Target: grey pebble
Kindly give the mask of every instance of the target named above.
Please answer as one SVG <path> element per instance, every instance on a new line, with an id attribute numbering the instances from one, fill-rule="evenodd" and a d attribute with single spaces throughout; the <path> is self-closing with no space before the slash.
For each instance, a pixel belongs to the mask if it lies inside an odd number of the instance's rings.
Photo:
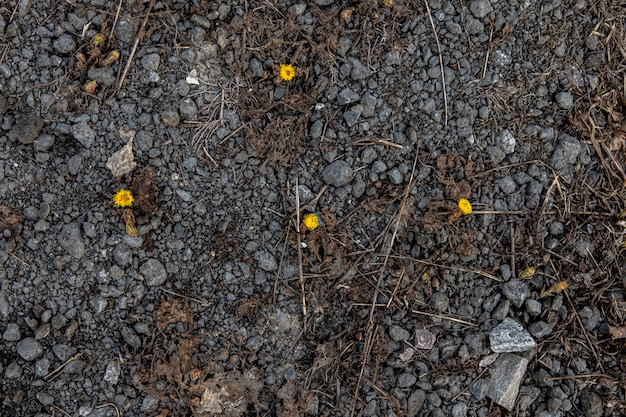
<path id="1" fill-rule="evenodd" d="M 50 367 L 50 360 L 46 357 L 44 356 L 35 362 L 34 368 L 35 372 L 38 376 L 44 376 L 48 374 Z"/>
<path id="2" fill-rule="evenodd" d="M 415 329 L 415 347 L 419 349 L 428 350 L 432 349 L 436 341 L 436 337 L 433 333 L 428 330 L 424 329 Z"/>
<path id="3" fill-rule="evenodd" d="M 581 393 L 580 398 L 581 407 L 583 414 L 587 417 L 601 417 L 603 414 L 603 403 L 602 399 L 600 395 L 594 391 L 587 389 Z"/>
<path id="4" fill-rule="evenodd" d="M 157 53 L 151 53 L 144 55 L 141 59 L 141 64 L 144 69 L 148 71 L 157 71 L 160 63 L 160 55 Z"/>
<path id="5" fill-rule="evenodd" d="M 78 155 L 74 155 L 68 159 L 67 165 L 70 175 L 76 176 L 81 169 L 83 165 L 83 160 L 82 156 Z"/>
<path id="6" fill-rule="evenodd" d="M 110 361 L 107 365 L 103 379 L 106 382 L 112 385 L 117 385 L 121 371 L 121 364 L 116 361 Z"/>
<path id="7" fill-rule="evenodd" d="M 198 111 L 198 108 L 194 100 L 190 98 L 185 98 L 180 101 L 179 106 L 179 112 L 180 116 L 184 119 L 194 119 Z"/>
<path id="8" fill-rule="evenodd" d="M 23 373 L 23 371 L 19 364 L 16 362 L 11 362 L 7 367 L 5 371 L 5 377 L 8 379 L 15 379 L 21 377 Z"/>
<path id="9" fill-rule="evenodd" d="M 38 342 L 34 337 L 28 337 L 23 339 L 17 344 L 16 349 L 20 357 L 27 361 L 31 361 L 36 359 L 43 354 L 43 348 L 40 342 Z"/>
<path id="10" fill-rule="evenodd" d="M 44 123 L 43 119 L 34 114 L 26 114 L 18 117 L 14 125 L 9 134 L 9 138 L 13 141 L 18 141 L 24 144 L 30 144 L 34 142 L 43 127 Z"/>
<path id="11" fill-rule="evenodd" d="M 185 202 L 189 202 L 193 201 L 193 196 L 188 192 L 182 189 L 178 188 L 175 191 L 176 193 L 180 198 L 182 200 Z"/>
<path id="12" fill-rule="evenodd" d="M 269 252 L 265 250 L 259 250 L 254 253 L 253 258 L 258 262 L 258 267 L 264 271 L 268 272 L 272 272 L 276 270 L 278 266 L 275 257 Z"/>
<path id="13" fill-rule="evenodd" d="M 147 286 L 155 286 L 162 285 L 167 279 L 167 272 L 163 264 L 157 259 L 151 258 L 142 264 L 140 268 L 140 273 L 144 278 L 145 282 Z"/>
<path id="14" fill-rule="evenodd" d="M 402 184 L 403 180 L 404 179 L 402 174 L 399 170 L 398 168 L 392 168 L 387 174 L 389 179 L 391 183 L 395 185 L 399 185 Z"/>
<path id="15" fill-rule="evenodd" d="M 61 361 L 66 361 L 76 354 L 77 349 L 71 346 L 64 344 L 60 343 L 53 346 L 52 349 L 56 357 Z"/>
<path id="16" fill-rule="evenodd" d="M 573 108 L 574 106 L 574 99 L 572 95 L 568 92 L 560 92 L 556 94 L 555 99 L 559 107 L 565 110 L 569 110 Z"/>
<path id="17" fill-rule="evenodd" d="M 581 151 L 581 145 L 579 140 L 567 134 L 560 134 L 559 141 L 550 159 L 550 164 L 555 170 L 560 170 L 566 167 L 566 166 L 575 164 L 578 156 Z"/>
<path id="18" fill-rule="evenodd" d="M 447 310 L 449 306 L 449 299 L 447 295 L 441 292 L 435 292 L 430 296 L 429 302 L 432 307 L 440 312 L 443 312 Z"/>
<path id="19" fill-rule="evenodd" d="M 246 350 L 250 351 L 251 352 L 256 352 L 262 347 L 263 343 L 263 337 L 260 335 L 257 335 L 250 337 L 246 342 L 245 346 Z"/>
<path id="20" fill-rule="evenodd" d="M 87 75 L 89 79 L 96 81 L 99 85 L 108 87 L 113 85 L 116 81 L 115 72 L 114 68 L 110 66 L 105 67 L 91 68 L 88 71 Z"/>
<path id="21" fill-rule="evenodd" d="M 81 233 L 80 227 L 77 222 L 73 222 L 63 226 L 63 227 L 57 238 L 58 241 L 62 248 L 66 250 L 70 256 L 76 259 L 81 259 L 85 252 L 85 245 Z"/>
<path id="22" fill-rule="evenodd" d="M 122 326 L 120 330 L 121 335 L 125 342 L 135 349 L 139 349 L 141 346 L 141 340 L 139 336 L 134 332 L 134 330 L 127 326 Z"/>
<path id="23" fill-rule="evenodd" d="M 123 243 L 119 243 L 113 250 L 113 257 L 115 261 L 120 267 L 124 267 L 128 265 L 132 262 L 132 253 L 130 249 L 127 245 Z"/>
<path id="24" fill-rule="evenodd" d="M 322 178 L 325 183 L 338 187 L 348 184 L 352 180 L 353 170 L 351 166 L 346 162 L 342 160 L 336 160 L 324 168 L 322 172 Z"/>
<path id="25" fill-rule="evenodd" d="M 17 341 L 21 339 L 21 332 L 18 324 L 16 323 L 9 323 L 6 328 L 2 335 L 2 338 L 7 341 Z"/>
<path id="26" fill-rule="evenodd" d="M 410 337 L 410 332 L 407 330 L 397 325 L 391 325 L 389 328 L 389 335 L 394 342 L 404 341 L 409 339 Z"/>
<path id="27" fill-rule="evenodd" d="M 553 327 L 544 321 L 538 321 L 538 322 L 531 324 L 528 329 L 531 334 L 535 337 L 539 339 L 543 338 L 551 334 Z"/>
<path id="28" fill-rule="evenodd" d="M 363 104 L 358 104 L 351 107 L 343 113 L 343 117 L 349 127 L 353 127 L 358 121 L 363 111 Z"/>
<path id="29" fill-rule="evenodd" d="M 510 352 L 523 352 L 533 348 L 537 345 L 531 336 L 523 327 L 523 326 L 511 318 L 507 317 L 489 333 L 489 337 L 492 351 L 497 353 Z"/>
<path id="30" fill-rule="evenodd" d="M 416 383 L 417 379 L 417 378 L 414 374 L 410 373 L 403 373 L 398 376 L 397 382 L 397 386 L 400 388 L 407 388 L 412 386 Z"/>
<path id="31" fill-rule="evenodd" d="M 510 176 L 506 176 L 498 181 L 498 184 L 503 193 L 508 194 L 506 195 L 512 194 L 516 191 L 517 187 L 517 185 L 514 179 Z"/>
<path id="32" fill-rule="evenodd" d="M 95 140 L 96 136 L 95 132 L 91 128 L 86 122 L 81 122 L 71 126 L 71 132 L 72 136 L 86 148 L 89 149 L 93 144 Z"/>
<path id="33" fill-rule="evenodd" d="M 502 284 L 502 291 L 504 296 L 514 304 L 518 308 L 522 306 L 530 294 L 530 290 L 527 284 L 517 279 L 511 279 L 511 280 Z"/>
<path id="34" fill-rule="evenodd" d="M 426 393 L 423 389 L 418 389 L 411 394 L 407 400 L 407 414 L 406 412 L 407 417 L 414 417 L 418 415 L 422 409 L 426 398 Z"/>
<path id="35" fill-rule="evenodd" d="M 310 136 L 315 139 L 320 138 L 322 135 L 324 127 L 324 121 L 320 119 L 319 119 L 312 124 L 309 131 Z"/>
<path id="36" fill-rule="evenodd" d="M 42 134 L 33 141 L 33 147 L 35 152 L 46 152 L 54 145 L 55 141 L 55 136 L 47 134 Z"/>
<path id="37" fill-rule="evenodd" d="M 180 118 L 179 113 L 175 110 L 166 110 L 162 112 L 161 113 L 161 119 L 166 126 L 175 127 L 180 123 Z"/>
<path id="38" fill-rule="evenodd" d="M 490 371 L 492 375 L 487 389 L 486 395 L 499 405 L 510 411 L 513 409 L 519 392 L 519 387 L 525 374 L 528 363 L 528 359 L 522 357 L 511 353 L 505 354 L 499 356 L 491 368 Z"/>
<path id="39" fill-rule="evenodd" d="M 38 329 L 34 332 L 34 336 L 36 340 L 40 340 L 45 339 L 50 333 L 51 329 L 51 325 L 50 323 L 46 323 L 36 328 Z"/>
<path id="40" fill-rule="evenodd" d="M 471 2 L 469 7 L 471 12 L 476 18 L 481 19 L 483 18 L 493 11 L 493 8 L 489 0 L 475 0 Z"/>
<path id="41" fill-rule="evenodd" d="M 526 309 L 528 313 L 532 316 L 536 316 L 540 314 L 541 314 L 542 308 L 542 303 L 537 300 L 531 299 L 527 299 L 525 302 Z"/>
<path id="42" fill-rule="evenodd" d="M 451 413 L 452 417 L 466 417 L 468 409 L 468 408 L 467 404 L 463 403 L 457 403 L 452 406 Z"/>
<path id="43" fill-rule="evenodd" d="M 47 406 L 52 405 L 54 402 L 54 397 L 46 392 L 40 391 L 41 392 L 37 392 L 36 397 L 37 399 L 42 405 Z"/>
<path id="44" fill-rule="evenodd" d="M 53 48 L 55 52 L 61 55 L 68 55 L 72 53 L 76 48 L 76 43 L 74 39 L 71 35 L 67 34 L 63 34 L 53 42 Z"/>
<path id="45" fill-rule="evenodd" d="M 314 0 L 315 4 L 316 4 L 319 6 L 327 6 L 333 4 L 333 1 L 335 0 Z"/>
<path id="46" fill-rule="evenodd" d="M 367 66 L 363 65 L 361 61 L 355 58 L 350 57 L 349 60 L 352 66 L 351 73 L 351 77 L 355 80 L 360 80 L 369 77 L 371 74 L 371 72 Z"/>
<path id="47" fill-rule="evenodd" d="M 120 42 L 122 46 L 129 46 L 133 42 L 135 33 L 135 26 L 128 20 L 123 18 L 119 20 L 117 25 L 115 29 L 115 36 L 116 40 Z"/>
<path id="48" fill-rule="evenodd" d="M 338 94 L 337 99 L 337 104 L 341 106 L 344 105 L 356 102 L 360 100 L 360 95 L 355 92 L 349 88 L 345 88 Z"/>
<path id="49" fill-rule="evenodd" d="M 516 144 L 516 139 L 512 133 L 508 130 L 504 130 L 496 139 L 499 146 L 506 154 L 510 154 L 514 152 Z"/>

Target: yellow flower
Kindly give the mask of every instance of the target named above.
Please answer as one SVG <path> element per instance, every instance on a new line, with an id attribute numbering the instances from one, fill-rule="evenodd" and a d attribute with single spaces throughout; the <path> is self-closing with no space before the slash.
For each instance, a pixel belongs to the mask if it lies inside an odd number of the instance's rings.
<path id="1" fill-rule="evenodd" d="M 295 67 L 289 64 L 282 64 L 280 65 L 279 74 L 280 78 L 285 81 L 290 81 L 295 77 L 296 73 Z"/>
<path id="2" fill-rule="evenodd" d="M 134 201 L 134 198 L 131 191 L 126 189 L 120 189 L 113 197 L 113 202 L 116 207 L 131 207 Z"/>
<path id="3" fill-rule="evenodd" d="M 460 199 L 458 203 L 458 204 L 459 209 L 464 213 L 462 214 L 468 215 L 472 213 L 472 206 L 470 202 L 466 199 Z"/>
<path id="4" fill-rule="evenodd" d="M 303 223 L 305 227 L 309 230 L 313 230 L 317 228 L 319 225 L 319 218 L 316 214 L 312 213 L 309 213 L 303 216 Z"/>

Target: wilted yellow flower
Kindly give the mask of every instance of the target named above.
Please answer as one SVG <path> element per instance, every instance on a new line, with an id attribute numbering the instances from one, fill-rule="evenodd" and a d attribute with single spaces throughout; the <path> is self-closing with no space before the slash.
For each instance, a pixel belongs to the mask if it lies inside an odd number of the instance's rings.
<path id="1" fill-rule="evenodd" d="M 319 218 L 316 214 L 312 213 L 309 213 L 303 216 L 303 223 L 305 227 L 309 230 L 313 230 L 317 228 L 319 225 Z"/>
<path id="2" fill-rule="evenodd" d="M 127 189 L 120 189 L 113 197 L 113 202 L 116 207 L 131 207 L 134 201 L 134 198 L 131 191 Z"/>
<path id="3" fill-rule="evenodd" d="M 472 206 L 470 202 L 466 199 L 461 199 L 458 201 L 458 205 L 459 209 L 464 213 L 462 214 L 468 215 L 472 213 Z"/>
<path id="4" fill-rule="evenodd" d="M 282 64 L 280 65 L 279 74 L 280 78 L 285 81 L 290 81 L 295 77 L 296 73 L 295 67 L 290 64 Z"/>

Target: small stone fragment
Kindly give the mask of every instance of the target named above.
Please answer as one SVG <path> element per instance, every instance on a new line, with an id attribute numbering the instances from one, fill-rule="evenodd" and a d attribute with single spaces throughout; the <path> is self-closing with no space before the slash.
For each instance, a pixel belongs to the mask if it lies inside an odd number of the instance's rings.
<path id="1" fill-rule="evenodd" d="M 436 339 L 435 335 L 431 332 L 427 330 L 423 329 L 416 329 L 415 334 L 415 347 L 419 349 L 430 350 L 434 346 Z"/>
<path id="2" fill-rule="evenodd" d="M 389 328 L 389 335 L 394 342 L 397 342 L 407 340 L 411 337 L 409 331 L 397 325 L 391 325 Z"/>
<path id="3" fill-rule="evenodd" d="M 469 7 L 471 12 L 478 19 L 482 19 L 494 10 L 489 0 L 476 0 L 471 3 Z"/>
<path id="4" fill-rule="evenodd" d="M 21 334 L 19 326 L 17 323 L 9 323 L 6 328 L 2 335 L 2 338 L 7 341 L 17 341 L 21 339 Z"/>
<path id="5" fill-rule="evenodd" d="M 76 259 L 81 259 L 85 252 L 85 245 L 83 241 L 79 224 L 75 222 L 73 222 L 63 226 L 63 227 L 57 238 L 58 241 L 62 248 L 66 250 L 70 256 Z"/>
<path id="6" fill-rule="evenodd" d="M 261 250 L 254 253 L 253 257 L 258 263 L 259 268 L 267 272 L 272 272 L 276 270 L 278 266 L 275 258 L 272 254 L 265 250 Z"/>
<path id="7" fill-rule="evenodd" d="M 534 348 L 536 344 L 532 337 L 521 325 L 511 318 L 507 317 L 489 333 L 490 342 L 492 351 L 499 353 L 506 352 L 522 352 Z"/>
<path id="8" fill-rule="evenodd" d="M 93 144 L 95 140 L 96 136 L 95 132 L 91 128 L 86 122 L 80 122 L 80 123 L 72 125 L 71 130 L 72 136 L 86 148 L 89 149 Z"/>
<path id="9" fill-rule="evenodd" d="M 29 361 L 35 360 L 43 354 L 43 348 L 41 344 L 37 340 L 32 337 L 28 337 L 23 339 L 17 344 L 16 348 L 17 352 L 24 360 Z"/>
<path id="10" fill-rule="evenodd" d="M 349 183 L 352 179 L 353 171 L 349 164 L 342 160 L 336 160 L 327 166 L 322 172 L 322 179 L 328 184 L 338 187 L 342 186 Z"/>
<path id="11" fill-rule="evenodd" d="M 155 286 L 162 285 L 167 279 L 167 272 L 163 264 L 157 259 L 151 258 L 146 261 L 140 268 L 140 273 L 144 278 L 147 286 Z"/>
<path id="12" fill-rule="evenodd" d="M 489 382 L 486 395 L 496 403 L 510 411 L 513 409 L 519 391 L 519 387 L 527 368 L 528 360 L 527 359 L 511 353 L 500 355 L 493 365 L 491 371 L 491 378 Z"/>
<path id="13" fill-rule="evenodd" d="M 603 414 L 603 403 L 602 399 L 599 394 L 593 391 L 586 390 L 581 393 L 580 397 L 581 407 L 583 414 L 587 417 L 601 417 Z"/>
<path id="14" fill-rule="evenodd" d="M 502 291 L 506 298 L 512 302 L 517 308 L 521 307 L 530 294 L 530 290 L 527 284 L 517 279 L 512 279 L 502 284 Z"/>
<path id="15" fill-rule="evenodd" d="M 31 144 L 36 139 L 44 125 L 44 120 L 34 114 L 27 114 L 18 117 L 14 125 L 9 134 L 9 136 L 12 141 L 18 141 L 24 144 Z"/>
<path id="16" fill-rule="evenodd" d="M 119 362 L 114 361 L 110 361 L 107 365 L 103 379 L 106 382 L 112 385 L 117 385 L 121 371 L 121 366 Z"/>
<path id="17" fill-rule="evenodd" d="M 574 100 L 572 95 L 568 92 L 560 92 L 556 94 L 555 99 L 560 108 L 561 108 L 565 110 L 569 110 L 573 108 L 574 106 Z"/>
<path id="18" fill-rule="evenodd" d="M 561 134 L 559 138 L 559 142 L 550 160 L 550 164 L 555 170 L 560 170 L 566 167 L 566 166 L 575 164 L 578 156 L 581 151 L 581 145 L 579 140 L 567 134 Z"/>

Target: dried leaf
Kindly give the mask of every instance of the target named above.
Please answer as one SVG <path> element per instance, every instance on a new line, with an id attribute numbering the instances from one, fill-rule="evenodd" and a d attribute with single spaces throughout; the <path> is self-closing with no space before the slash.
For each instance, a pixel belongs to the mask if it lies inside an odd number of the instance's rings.
<path id="1" fill-rule="evenodd" d="M 559 281 L 546 290 L 543 289 L 540 291 L 539 298 L 543 298 L 555 295 L 560 292 L 561 292 L 567 288 L 567 282 L 565 281 Z"/>
<path id="2" fill-rule="evenodd" d="M 21 215 L 12 210 L 11 208 L 5 205 L 0 205 L 0 230 L 5 229 L 9 229 L 13 230 L 21 223 L 22 219 Z"/>
<path id="3" fill-rule="evenodd" d="M 135 222 L 135 218 L 133 212 L 131 208 L 127 208 L 124 212 L 122 216 L 123 221 L 125 222 L 127 234 L 132 237 L 136 237 L 138 233 L 137 230 Z"/>
<path id="4" fill-rule="evenodd" d="M 104 67 L 110 66 L 120 58 L 120 54 L 119 50 L 112 50 L 101 62 L 101 66 Z"/>
<path id="5" fill-rule="evenodd" d="M 110 156 L 105 166 L 112 172 L 113 177 L 117 178 L 132 172 L 136 168 L 137 164 L 135 162 L 132 147 L 132 143 L 133 139 L 131 138 L 126 145 Z"/>
<path id="6" fill-rule="evenodd" d="M 536 271 L 537 270 L 533 267 L 529 267 L 525 269 L 519 274 L 518 279 L 521 280 L 531 279 L 534 275 Z"/>
<path id="7" fill-rule="evenodd" d="M 187 303 L 182 300 L 175 299 L 173 300 L 163 301 L 156 309 L 153 315 L 155 321 L 158 329 L 162 331 L 170 324 L 180 322 L 184 322 L 188 323 L 190 331 L 193 325 L 193 320 L 191 312 Z"/>
<path id="8" fill-rule="evenodd" d="M 617 327 L 609 326 L 609 331 L 613 339 L 622 339 L 626 338 L 626 326 Z"/>

